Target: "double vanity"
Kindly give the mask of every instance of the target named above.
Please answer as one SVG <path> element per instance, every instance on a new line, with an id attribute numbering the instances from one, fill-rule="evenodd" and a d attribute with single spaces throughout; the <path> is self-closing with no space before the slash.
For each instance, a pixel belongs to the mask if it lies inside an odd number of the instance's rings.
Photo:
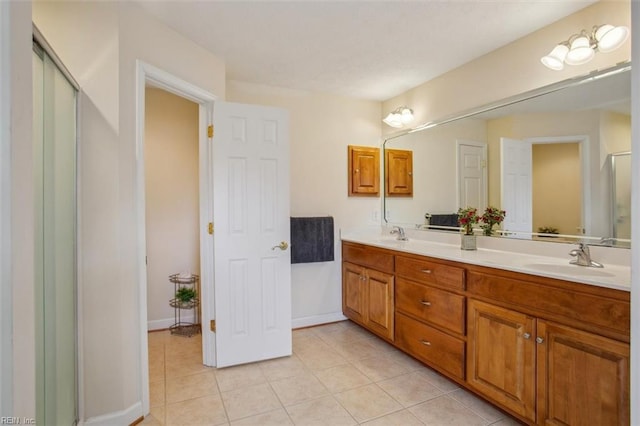
<path id="1" fill-rule="evenodd" d="M 424 232 L 406 241 L 398 241 L 384 229 L 342 235 L 343 311 L 346 316 L 400 349 L 528 424 L 565 424 L 620 425 L 629 423 L 630 268 L 622 262 L 618 265 L 609 260 L 602 269 L 570 265 L 568 252 L 573 245 L 527 242 L 538 254 L 518 250 L 522 242 L 501 242 L 498 248 L 490 246 L 496 239 L 486 238 L 487 246 L 474 251 L 464 251 L 451 240 L 455 236 Z M 564 257 L 549 256 L 559 245 L 566 253 Z M 604 256 L 619 249 L 604 249 L 594 254 Z"/>

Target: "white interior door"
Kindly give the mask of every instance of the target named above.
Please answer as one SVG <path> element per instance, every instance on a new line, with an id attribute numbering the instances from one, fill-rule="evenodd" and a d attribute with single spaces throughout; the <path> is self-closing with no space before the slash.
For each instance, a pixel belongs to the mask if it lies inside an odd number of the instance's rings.
<path id="1" fill-rule="evenodd" d="M 501 138 L 501 189 L 502 209 L 507 212 L 503 224 L 504 230 L 514 236 L 521 238 L 529 238 L 532 231 L 532 146 L 530 142 L 506 138 Z"/>
<path id="2" fill-rule="evenodd" d="M 217 367 L 222 367 L 291 355 L 291 324 L 290 253 L 288 245 L 290 235 L 288 114 L 284 110 L 259 106 L 217 102 L 214 111 L 215 136 L 213 140 L 215 284 L 216 346 Z"/>
<path id="3" fill-rule="evenodd" d="M 464 208 L 468 206 L 475 207 L 481 212 L 487 207 L 487 154 L 486 144 L 478 142 L 468 141 L 457 141 L 458 188 L 458 206 Z"/>

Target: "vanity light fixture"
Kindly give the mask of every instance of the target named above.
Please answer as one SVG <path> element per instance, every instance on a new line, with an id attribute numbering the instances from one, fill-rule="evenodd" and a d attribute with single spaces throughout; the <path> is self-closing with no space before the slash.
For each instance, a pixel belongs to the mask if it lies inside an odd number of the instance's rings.
<path id="1" fill-rule="evenodd" d="M 555 46 L 549 54 L 541 58 L 541 61 L 544 65 L 553 70 L 563 70 L 564 64 L 575 65 L 580 65 L 588 62 L 595 56 L 595 52 L 598 51 L 605 53 L 611 52 L 621 46 L 627 39 L 629 35 L 629 29 L 624 26 L 616 26 L 605 24 L 598 26 L 594 26 L 590 32 L 583 30 L 578 34 L 574 34 L 566 41 L 564 41 Z"/>
<path id="2" fill-rule="evenodd" d="M 393 111 L 388 114 L 383 120 L 383 122 L 392 127 L 396 128 L 400 128 L 409 123 L 414 119 L 413 110 L 405 106 L 400 106 Z"/>

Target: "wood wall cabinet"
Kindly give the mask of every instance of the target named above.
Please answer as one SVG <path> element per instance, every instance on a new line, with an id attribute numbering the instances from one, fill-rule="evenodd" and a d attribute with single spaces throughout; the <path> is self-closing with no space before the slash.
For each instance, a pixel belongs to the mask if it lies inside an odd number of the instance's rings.
<path id="1" fill-rule="evenodd" d="M 354 146 L 349 145 L 348 148 L 348 196 L 379 196 L 380 178 L 380 152 L 379 148 L 370 147 Z"/>
<path id="2" fill-rule="evenodd" d="M 412 151 L 391 149 L 385 149 L 385 192 L 386 196 L 400 196 L 409 197 L 413 196 L 413 158 Z"/>

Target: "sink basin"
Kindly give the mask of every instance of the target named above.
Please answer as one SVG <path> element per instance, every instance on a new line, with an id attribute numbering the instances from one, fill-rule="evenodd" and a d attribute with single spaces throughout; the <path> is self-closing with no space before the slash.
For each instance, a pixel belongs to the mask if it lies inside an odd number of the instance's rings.
<path id="1" fill-rule="evenodd" d="M 526 267 L 535 270 L 554 273 L 577 276 L 594 277 L 614 277 L 615 275 L 602 269 L 591 267 L 585 267 L 576 265 L 568 264 L 537 263 L 536 263 L 523 265 Z"/>
<path id="2" fill-rule="evenodd" d="M 405 243 L 409 240 L 402 241 L 404 240 L 397 240 L 396 238 L 392 237 L 388 238 L 382 238 L 375 240 L 376 243 L 387 244 L 398 244 Z"/>

